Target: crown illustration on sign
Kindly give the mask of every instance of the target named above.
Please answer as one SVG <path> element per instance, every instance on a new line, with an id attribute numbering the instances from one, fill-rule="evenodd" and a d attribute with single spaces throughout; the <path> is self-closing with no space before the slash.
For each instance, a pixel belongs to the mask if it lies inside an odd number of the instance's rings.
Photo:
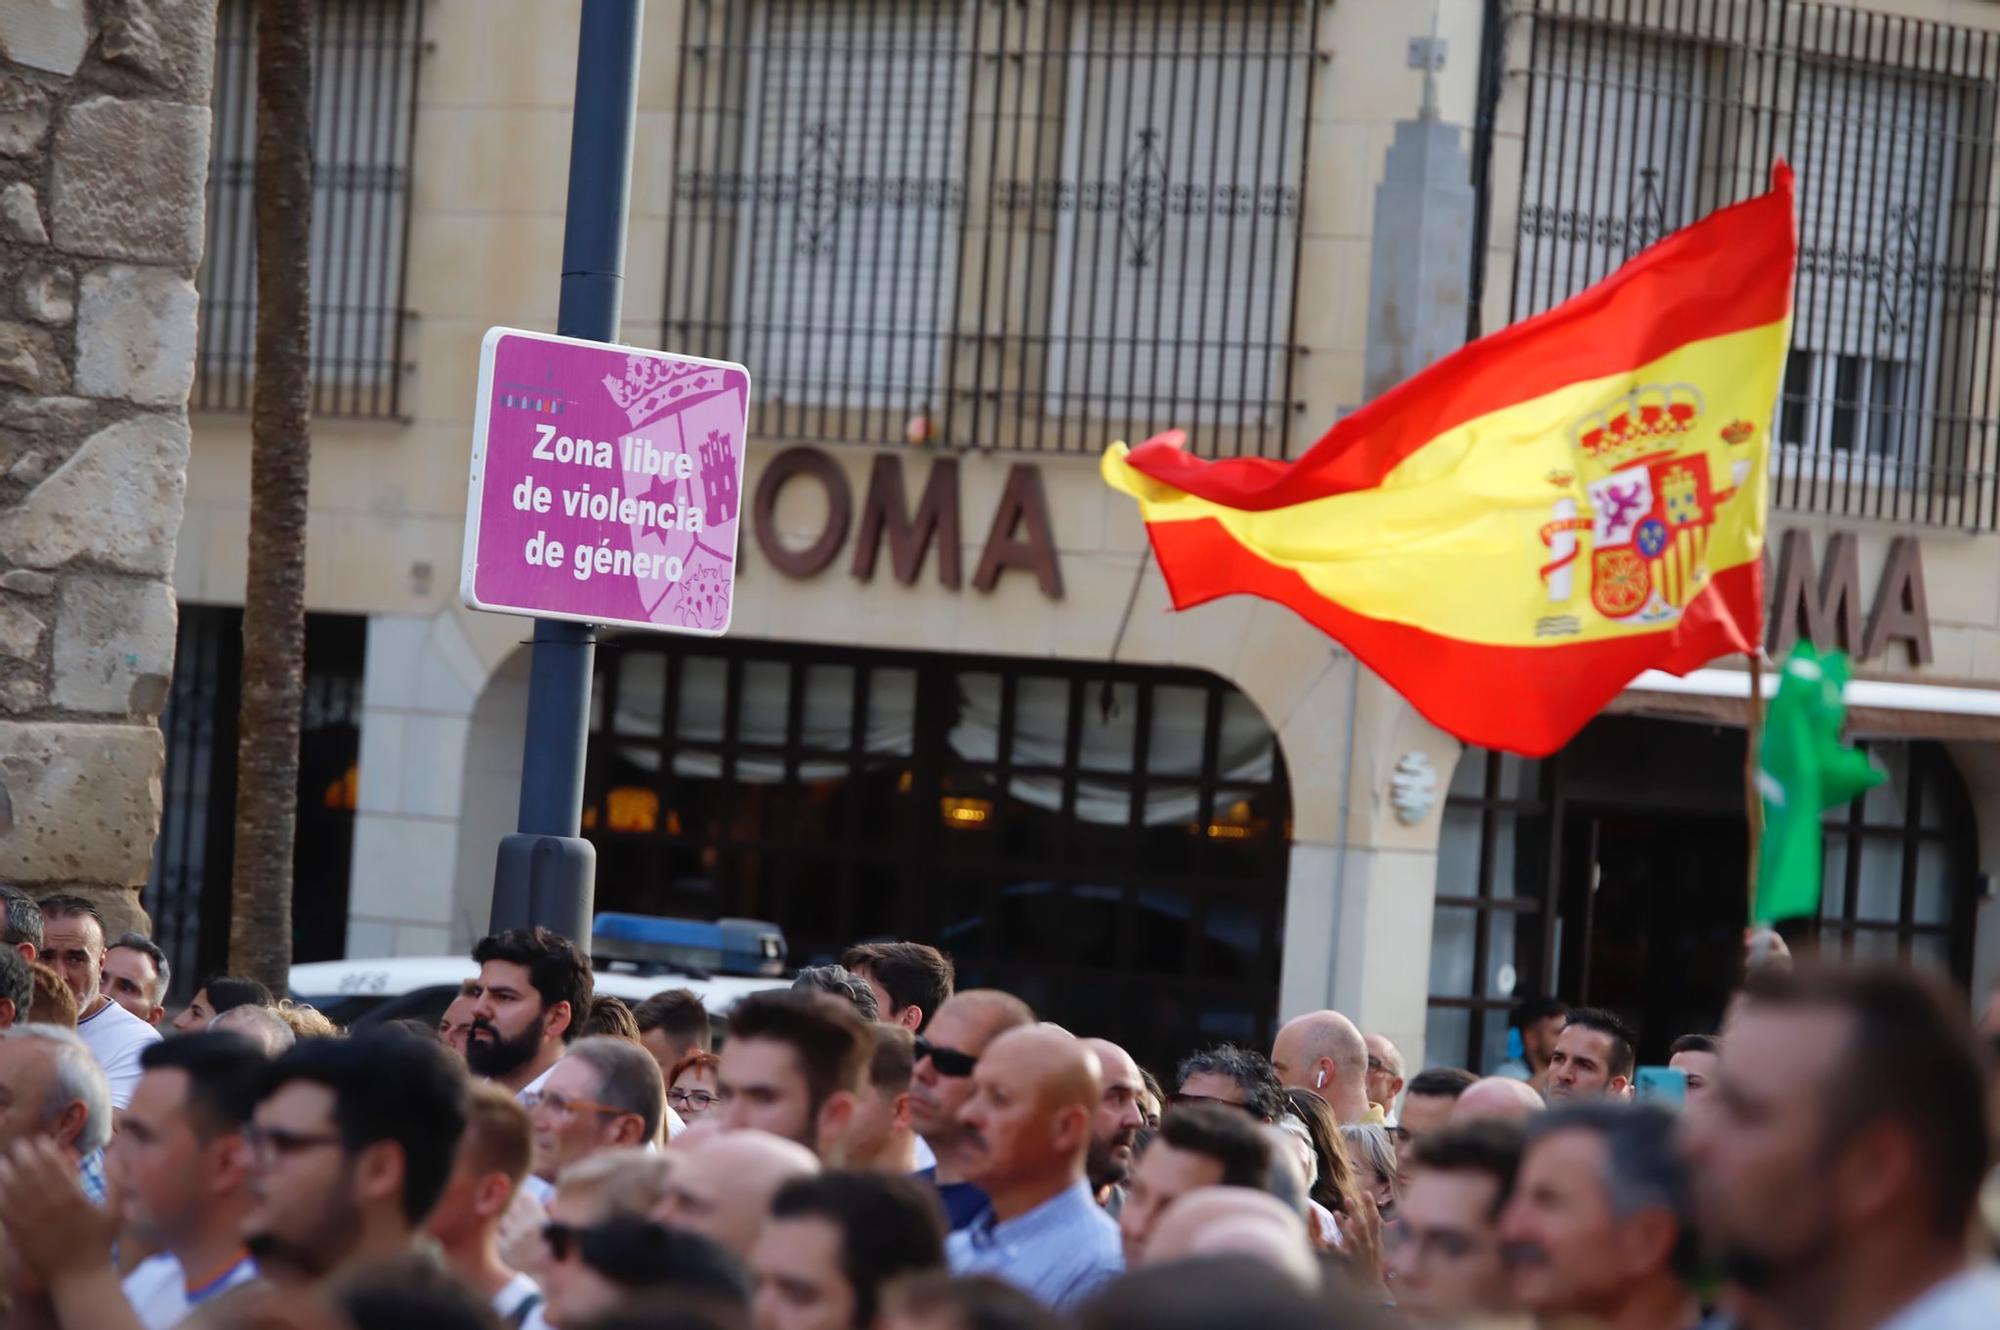
<path id="1" fill-rule="evenodd" d="M 723 387 L 723 370 L 718 366 L 688 361 L 659 359 L 634 355 L 627 357 L 625 373 L 622 379 L 607 375 L 602 381 L 613 400 L 635 426 L 657 415 L 671 404 L 685 398 L 709 393 Z"/>
<path id="2" fill-rule="evenodd" d="M 1602 409 L 1586 414 L 1571 425 L 1571 442 L 1576 451 L 1596 464 L 1614 469 L 1646 457 L 1673 451 L 1680 441 L 1692 431 L 1705 406 L 1701 393 L 1690 384 L 1642 385 Z"/>

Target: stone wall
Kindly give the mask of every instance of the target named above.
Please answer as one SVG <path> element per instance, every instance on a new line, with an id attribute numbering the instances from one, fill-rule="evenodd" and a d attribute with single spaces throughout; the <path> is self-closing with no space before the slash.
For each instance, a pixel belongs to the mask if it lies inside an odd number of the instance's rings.
<path id="1" fill-rule="evenodd" d="M 201 254 L 215 11 L 214 0 L 0 0 L 0 877 L 39 893 L 71 889 L 96 899 L 113 934 L 135 924 L 159 819 L 163 743 L 157 724 L 171 665 L 177 615 L 168 581 L 182 509 L 189 441 L 186 404 L 194 370 L 196 297 L 192 279 Z"/>

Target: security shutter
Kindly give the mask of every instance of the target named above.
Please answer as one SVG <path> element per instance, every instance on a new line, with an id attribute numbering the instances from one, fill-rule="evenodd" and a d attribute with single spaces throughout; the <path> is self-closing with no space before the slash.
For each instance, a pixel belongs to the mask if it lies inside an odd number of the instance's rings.
<path id="1" fill-rule="evenodd" d="M 1534 95 L 1528 117 L 1514 315 L 1519 319 L 1545 310 L 1606 276 L 1646 246 L 1695 220 L 1695 184 L 1701 155 L 1703 98 L 1708 80 L 1706 49 L 1695 43 L 1629 30 L 1545 21 L 1533 40 Z"/>
<path id="2" fill-rule="evenodd" d="M 737 356 L 750 366 L 767 401 L 913 411 L 933 405 L 938 396 L 959 252 L 966 65 L 960 0 L 894 0 L 862 6 L 850 0 L 764 0 L 754 12 L 744 172 L 746 225 L 738 233 L 735 325 L 741 330 Z"/>
<path id="3" fill-rule="evenodd" d="M 1311 47 L 1304 6 L 1243 1 L 1216 7 L 1118 3 L 1076 4 L 1072 11 L 1047 389 L 1049 411 L 1155 424 L 1256 423 L 1277 418 L 1290 320 L 1299 196 L 1297 170 L 1307 91 L 1295 55 Z"/>

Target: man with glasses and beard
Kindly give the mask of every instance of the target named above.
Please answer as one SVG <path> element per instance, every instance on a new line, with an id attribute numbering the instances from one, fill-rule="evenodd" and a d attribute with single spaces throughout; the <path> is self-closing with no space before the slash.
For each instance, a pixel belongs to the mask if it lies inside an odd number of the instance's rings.
<path id="1" fill-rule="evenodd" d="M 966 1133 L 957 1118 L 973 1092 L 972 1074 L 987 1045 L 1002 1032 L 1034 1024 L 1034 1013 L 1021 999 L 999 990 L 977 989 L 957 993 L 942 1004 L 914 1045 L 915 1057 L 909 1107 L 911 1122 L 938 1159 L 935 1167 L 915 1175 L 934 1183 L 953 1230 L 963 1229 L 989 1207 L 985 1193 L 965 1179 Z"/>
<path id="2" fill-rule="evenodd" d="M 491 1079 L 523 1097 L 537 1091 L 576 1037 L 594 992 L 589 960 L 571 941 L 539 926 L 489 935 L 477 944 L 471 958 L 480 966 L 479 989 L 465 1051 L 466 1063 L 473 1073 Z"/>
<path id="3" fill-rule="evenodd" d="M 272 1065 L 246 1135 L 252 1157 L 251 1203 L 244 1230 L 248 1246 L 263 1274 L 284 1285 L 312 1285 L 368 1260 L 408 1252 L 447 1183 L 467 1116 L 467 1087 L 463 1076 L 443 1046 L 393 1030 L 340 1039 L 303 1041 Z"/>
<path id="4" fill-rule="evenodd" d="M 1093 1119 L 1091 1145 L 1086 1162 L 1086 1175 L 1098 1203 L 1116 1220 L 1125 1202 L 1124 1184 L 1132 1167 L 1134 1143 L 1145 1120 L 1138 1103 L 1144 1084 L 1136 1063 L 1122 1047 L 1101 1038 L 1088 1038 L 1081 1041 L 1098 1061 L 1101 1097 Z"/>

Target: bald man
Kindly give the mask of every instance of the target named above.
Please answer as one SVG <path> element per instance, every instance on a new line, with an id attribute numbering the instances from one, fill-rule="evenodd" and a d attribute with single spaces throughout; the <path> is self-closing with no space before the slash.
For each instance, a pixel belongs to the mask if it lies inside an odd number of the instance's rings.
<path id="1" fill-rule="evenodd" d="M 1478 1080 L 1461 1094 L 1451 1110 L 1450 1125 L 1458 1126 L 1470 1121 L 1496 1120 L 1520 1123 L 1546 1108 L 1544 1101 L 1527 1082 L 1496 1076 Z"/>
<path id="2" fill-rule="evenodd" d="M 1296 1017 L 1281 1029 L 1273 1046 L 1271 1062 L 1285 1086 L 1310 1090 L 1328 1103 L 1341 1125 L 1386 1122 L 1382 1110 L 1369 1102 L 1367 1092 L 1368 1050 L 1360 1030 L 1346 1017 L 1336 1011 L 1323 1010 Z"/>
<path id="3" fill-rule="evenodd" d="M 915 1045 L 909 1103 L 910 1122 L 935 1157 L 935 1166 L 916 1175 L 934 1183 L 951 1228 L 959 1231 L 989 1209 L 985 1194 L 967 1178 L 963 1165 L 963 1130 L 957 1119 L 972 1093 L 972 1070 L 991 1042 L 1001 1033 L 1035 1024 L 1034 1013 L 1021 999 L 1000 990 L 974 990 L 957 993 L 942 1004 Z"/>
<path id="4" fill-rule="evenodd" d="M 1137 1133 L 1146 1121 L 1139 1103 L 1145 1087 L 1138 1066 L 1123 1048 L 1104 1039 L 1086 1038 L 1081 1043 L 1096 1057 L 1101 1096 L 1093 1119 L 1091 1144 L 1086 1163 L 1086 1175 L 1096 1200 L 1114 1220 L 1118 1217 L 1125 1201 L 1124 1184 L 1131 1170 Z"/>
<path id="5" fill-rule="evenodd" d="M 984 1051 L 972 1073 L 972 1092 L 959 1116 L 966 1176 L 988 1196 L 992 1209 L 948 1240 L 947 1255 L 954 1274 L 990 1274 L 1010 1283 L 1057 1312 L 1073 1309 L 1123 1270 L 1123 1259 L 1117 1226 L 1095 1202 L 1084 1171 L 1101 1094 L 1097 1057 L 1081 1042 L 1061 1030 L 1030 1025 L 1000 1034 Z"/>
<path id="6" fill-rule="evenodd" d="M 786 1182 L 820 1172 L 818 1157 L 801 1144 L 757 1130 L 743 1129 L 708 1137 L 686 1151 L 677 1149 L 662 1199 L 650 1216 L 661 1224 L 707 1236 L 747 1261 L 774 1196 Z"/>
<path id="7" fill-rule="evenodd" d="M 1172 1202 L 1163 1213 L 1145 1252 L 1145 1265 L 1155 1266 L 1202 1256 L 1241 1255 L 1264 1262 L 1308 1293 L 1319 1288 L 1319 1268 L 1306 1229 L 1298 1215 L 1273 1196 L 1247 1188 L 1218 1186 L 1198 1189 Z"/>

